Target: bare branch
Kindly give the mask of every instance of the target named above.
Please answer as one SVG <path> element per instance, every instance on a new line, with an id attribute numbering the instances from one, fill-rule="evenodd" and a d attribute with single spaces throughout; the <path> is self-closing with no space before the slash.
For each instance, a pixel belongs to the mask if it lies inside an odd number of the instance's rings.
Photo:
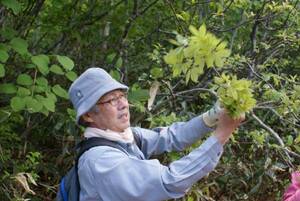
<path id="1" fill-rule="evenodd" d="M 267 125 L 258 117 L 252 112 L 251 115 L 258 123 L 274 137 L 277 141 L 287 157 L 288 161 L 287 161 L 289 166 L 292 167 L 293 167 L 292 160 L 289 154 L 290 151 L 288 152 L 286 147 L 283 141 L 280 137 L 278 133 L 275 132 L 272 128 Z"/>

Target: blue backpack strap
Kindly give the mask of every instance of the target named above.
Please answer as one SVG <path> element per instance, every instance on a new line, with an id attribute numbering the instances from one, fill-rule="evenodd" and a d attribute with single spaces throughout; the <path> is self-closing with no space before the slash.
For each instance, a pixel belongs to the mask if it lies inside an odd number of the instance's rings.
<path id="1" fill-rule="evenodd" d="M 86 139 L 80 142 L 77 156 L 76 160 L 76 164 L 77 163 L 81 155 L 86 151 L 93 147 L 98 146 L 108 146 L 113 147 L 122 151 L 126 153 L 127 153 L 126 151 L 119 143 L 102 138 L 98 137 L 93 137 Z"/>
<path id="2" fill-rule="evenodd" d="M 64 176 L 62 179 L 59 188 L 60 186 L 60 192 L 64 201 L 68 201 L 68 196 L 66 191 L 65 190 L 65 181 Z"/>

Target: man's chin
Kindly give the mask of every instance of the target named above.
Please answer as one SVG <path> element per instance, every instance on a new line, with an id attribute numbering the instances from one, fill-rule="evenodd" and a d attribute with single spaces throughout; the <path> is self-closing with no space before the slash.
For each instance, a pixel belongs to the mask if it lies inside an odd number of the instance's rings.
<path id="1" fill-rule="evenodd" d="M 126 129 L 130 127 L 130 124 L 128 123 L 124 124 L 119 124 L 119 130 L 125 131 Z"/>

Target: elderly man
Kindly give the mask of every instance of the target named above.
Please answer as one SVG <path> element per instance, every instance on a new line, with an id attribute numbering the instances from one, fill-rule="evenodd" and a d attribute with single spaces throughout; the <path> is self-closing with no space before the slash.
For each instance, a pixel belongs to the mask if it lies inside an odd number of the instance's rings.
<path id="1" fill-rule="evenodd" d="M 70 98 L 77 113 L 76 122 L 86 127 L 84 134 L 85 138 L 96 137 L 104 138 L 122 145 L 127 152 L 108 146 L 100 146 L 94 147 L 87 151 L 79 158 L 78 173 L 80 184 L 80 201 L 158 201 L 182 197 L 193 184 L 213 170 L 217 164 L 223 151 L 223 146 L 228 140 L 233 131 L 237 128 L 242 119 L 233 120 L 222 110 L 217 111 L 218 121 L 215 117 L 215 112 L 209 111 L 186 122 L 174 123 L 168 127 L 152 130 L 135 127 L 130 127 L 130 119 L 129 106 L 126 94 L 128 87 L 115 80 L 104 70 L 100 68 L 90 68 L 74 81 L 69 90 Z M 165 166 L 155 159 L 148 159 L 153 155 L 174 151 L 181 151 L 195 142 L 211 131 L 216 123 L 216 128 L 213 133 L 202 145 L 195 149 L 186 156 Z M 140 140 L 140 148 L 136 145 L 134 135 Z"/>

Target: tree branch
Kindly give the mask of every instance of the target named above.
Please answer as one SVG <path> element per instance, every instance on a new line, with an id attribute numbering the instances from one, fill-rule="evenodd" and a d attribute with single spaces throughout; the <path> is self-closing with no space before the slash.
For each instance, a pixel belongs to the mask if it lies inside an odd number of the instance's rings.
<path id="1" fill-rule="evenodd" d="M 280 137 L 278 133 L 275 132 L 272 128 L 267 125 L 259 118 L 252 112 L 251 115 L 262 127 L 266 130 L 276 139 L 279 144 L 281 148 L 284 152 L 287 157 L 288 161 L 287 162 L 290 167 L 293 167 L 292 160 L 289 154 L 291 154 L 289 153 L 293 151 L 287 151 L 287 149 L 283 141 Z M 299 154 L 293 153 L 293 157 L 294 156 Z M 300 159 L 300 154 L 299 157 Z"/>

